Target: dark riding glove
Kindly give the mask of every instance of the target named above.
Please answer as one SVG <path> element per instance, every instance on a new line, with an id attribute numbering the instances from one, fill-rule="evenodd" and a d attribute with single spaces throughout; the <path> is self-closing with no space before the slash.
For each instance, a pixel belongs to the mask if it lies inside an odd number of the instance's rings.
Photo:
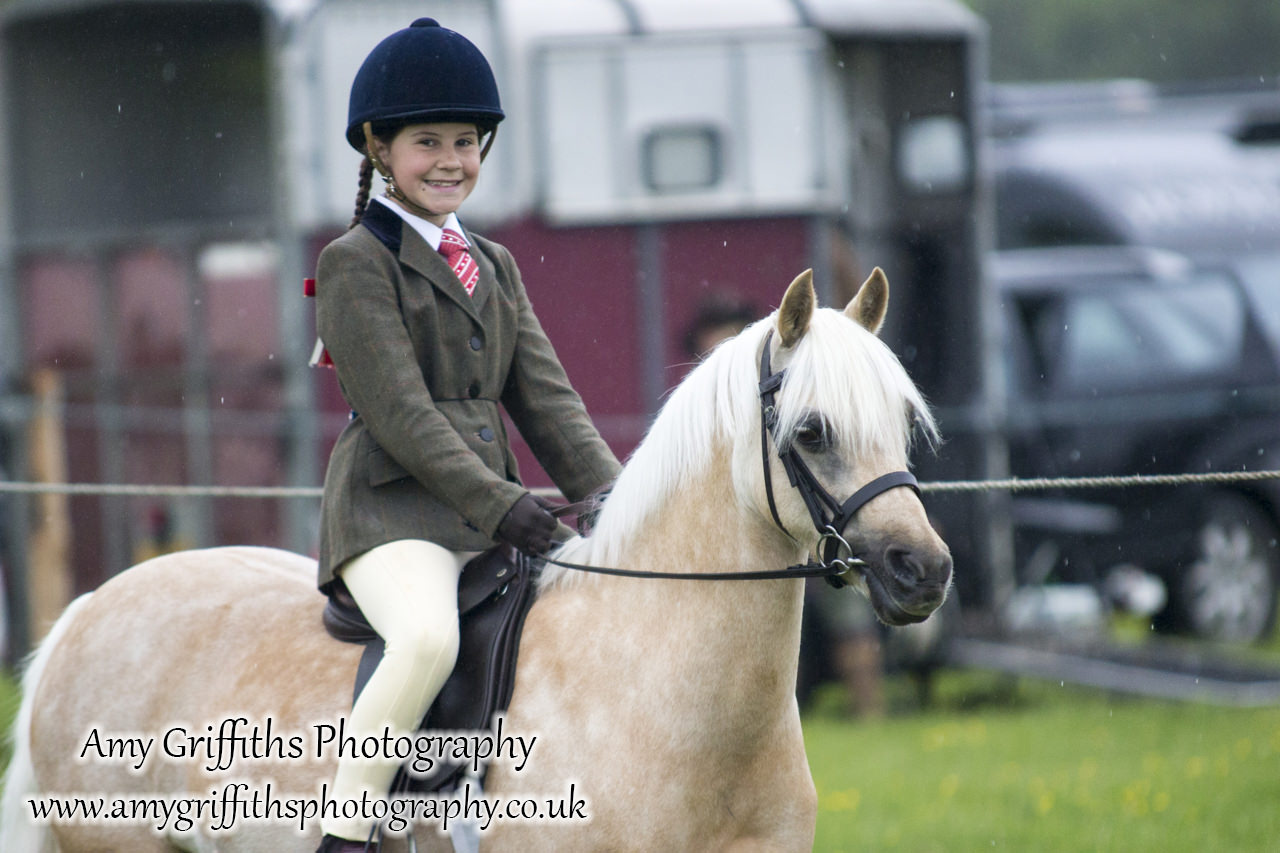
<path id="1" fill-rule="evenodd" d="M 497 537 L 527 555 L 536 556 L 543 554 L 550 548 L 552 534 L 557 530 L 558 522 L 548 510 L 548 506 L 546 502 L 531 494 L 526 494 L 513 505 L 497 528 Z"/>

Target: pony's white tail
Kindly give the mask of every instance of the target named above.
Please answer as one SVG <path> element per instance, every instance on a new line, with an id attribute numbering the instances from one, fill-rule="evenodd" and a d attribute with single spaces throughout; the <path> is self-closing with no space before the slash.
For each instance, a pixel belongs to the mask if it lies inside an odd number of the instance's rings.
<path id="1" fill-rule="evenodd" d="M 33 822 L 26 800 L 39 794 L 32 759 L 30 737 L 34 696 L 50 656 L 78 612 L 89 600 L 91 594 L 85 594 L 73 601 L 63 612 L 39 646 L 28 659 L 21 684 L 22 700 L 10 736 L 14 752 L 4 779 L 3 798 L 0 802 L 0 850 L 30 853 L 57 853 L 57 846 L 46 825 Z"/>

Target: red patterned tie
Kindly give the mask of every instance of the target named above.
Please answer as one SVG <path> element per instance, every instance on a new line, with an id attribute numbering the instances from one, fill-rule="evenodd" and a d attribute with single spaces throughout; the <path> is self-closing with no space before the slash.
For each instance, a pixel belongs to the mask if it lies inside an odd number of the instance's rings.
<path id="1" fill-rule="evenodd" d="M 478 266 L 468 250 L 467 244 L 460 234 L 450 229 L 444 229 L 439 248 L 440 252 L 464 287 L 469 296 L 473 293 L 479 274 Z"/>

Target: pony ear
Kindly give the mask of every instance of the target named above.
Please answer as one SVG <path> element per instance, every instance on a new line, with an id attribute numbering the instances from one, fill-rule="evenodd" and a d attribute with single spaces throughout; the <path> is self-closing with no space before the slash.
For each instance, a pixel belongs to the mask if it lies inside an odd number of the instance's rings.
<path id="1" fill-rule="evenodd" d="M 789 285 L 778 311 L 776 323 L 781 345 L 788 348 L 794 346 L 807 331 L 816 305 L 816 297 L 812 282 L 812 269 L 803 272 Z"/>
<path id="2" fill-rule="evenodd" d="M 883 323 L 887 309 L 889 287 L 887 279 L 881 268 L 877 265 L 844 310 L 845 315 L 874 334 L 878 333 Z"/>

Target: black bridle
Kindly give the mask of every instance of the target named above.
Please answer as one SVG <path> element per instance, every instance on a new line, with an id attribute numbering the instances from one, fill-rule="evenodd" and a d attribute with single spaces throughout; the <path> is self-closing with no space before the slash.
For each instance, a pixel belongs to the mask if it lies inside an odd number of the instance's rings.
<path id="1" fill-rule="evenodd" d="M 839 550 L 843 547 L 853 560 L 853 549 L 841 534 L 861 508 L 885 491 L 904 485 L 920 495 L 917 479 L 908 471 L 896 471 L 879 476 L 860 488 L 842 504 L 824 488 L 798 453 L 792 441 L 785 451 L 778 449 L 778 455 L 792 487 L 799 491 L 819 536 L 818 553 L 822 566 L 842 563 Z M 776 447 L 780 447 L 776 430 L 775 396 L 783 381 L 785 369 L 774 373 L 771 369 L 770 345 L 773 333 L 771 329 L 766 336 L 760 362 L 759 392 L 761 404 L 761 448 L 766 494 L 771 515 L 778 528 L 795 540 L 780 519 L 773 494 L 771 470 L 768 455 L 768 439 L 772 436 Z M 837 587 L 847 585 L 842 576 L 832 576 L 827 580 Z"/>
<path id="2" fill-rule="evenodd" d="M 544 556 L 540 557 L 544 562 L 575 570 L 617 576 L 659 579 L 700 580 L 753 580 L 822 577 L 835 588 L 848 586 L 847 573 L 865 565 L 842 535 L 843 530 L 861 508 L 883 492 L 899 486 L 908 486 L 919 494 L 917 479 L 907 471 L 892 472 L 876 478 L 859 489 L 842 504 L 826 491 L 797 452 L 793 443 L 785 450 L 777 453 L 792 486 L 799 491 L 819 534 L 818 559 L 790 566 L 784 569 L 719 573 L 655 572 L 600 567 L 565 562 Z M 797 541 L 780 519 L 774 498 L 767 443 L 776 426 L 775 396 L 781 385 L 785 370 L 772 373 L 770 351 L 773 331 L 769 330 L 765 338 L 760 364 L 761 450 L 767 501 L 774 522 L 792 541 Z M 560 511 L 574 511 L 577 505 L 569 505 Z M 841 547 L 848 556 L 840 556 Z"/>

